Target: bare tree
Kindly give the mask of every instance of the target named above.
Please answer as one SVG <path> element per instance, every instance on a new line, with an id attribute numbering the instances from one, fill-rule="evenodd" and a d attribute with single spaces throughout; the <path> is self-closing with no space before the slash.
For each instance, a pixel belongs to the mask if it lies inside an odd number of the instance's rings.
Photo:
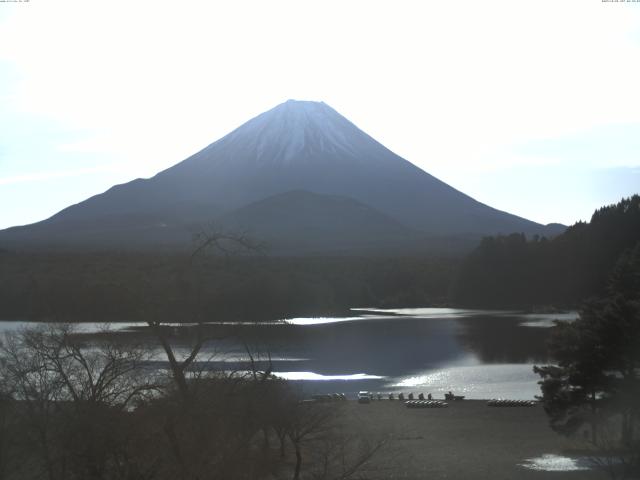
<path id="1" fill-rule="evenodd" d="M 114 453 L 109 447 L 114 445 L 123 414 L 132 409 L 135 403 L 157 392 L 158 387 L 153 381 L 153 377 L 143 366 L 149 354 L 141 347 L 121 345 L 110 342 L 90 345 L 79 340 L 71 325 L 48 325 L 5 334 L 0 345 L 1 366 L 0 371 L 2 383 L 16 403 L 15 413 L 22 417 L 21 425 L 27 429 L 28 443 L 38 447 L 34 453 L 46 477 L 52 480 L 65 478 L 103 478 Z"/>
<path id="2" fill-rule="evenodd" d="M 325 434 L 331 429 L 335 414 L 333 405 L 325 404 L 305 403 L 299 402 L 294 410 L 287 430 L 287 434 L 293 446 L 295 454 L 295 463 L 293 475 L 293 480 L 298 480 L 302 469 L 304 445 L 312 441 L 316 440 L 318 436 Z"/>
<path id="3" fill-rule="evenodd" d="M 597 419 L 598 436 L 594 439 L 587 437 L 581 440 L 575 439 L 577 447 L 584 451 L 591 464 L 606 474 L 613 480 L 631 478 L 637 478 L 637 469 L 640 462 L 640 444 L 625 444 L 620 442 L 621 432 L 625 427 L 625 418 L 621 415 L 600 415 Z"/>
<path id="4" fill-rule="evenodd" d="M 298 480 L 304 476 L 316 480 L 345 480 L 356 477 L 363 478 L 371 461 L 386 443 L 386 438 L 377 436 L 368 435 L 363 432 L 353 430 L 354 426 L 352 422 L 345 422 L 344 404 L 339 403 L 298 402 L 289 415 L 287 434 L 294 448 L 295 460 L 292 478 Z"/>
<path id="5" fill-rule="evenodd" d="M 208 371 L 208 375 L 203 375 L 200 358 L 206 344 L 218 338 L 207 332 L 203 316 L 203 300 L 205 296 L 202 276 L 210 265 L 206 261 L 210 253 L 226 257 L 245 252 L 260 253 L 260 246 L 245 235 L 224 232 L 211 225 L 202 229 L 194 235 L 194 248 L 180 275 L 179 280 L 188 303 L 182 317 L 178 321 L 186 319 L 190 322 L 189 330 L 191 343 L 185 355 L 179 355 L 171 340 L 172 327 L 162 315 L 155 316 L 153 305 L 142 313 L 147 319 L 147 323 L 165 353 L 172 381 L 180 400 L 179 405 L 166 405 L 163 430 L 173 457 L 180 468 L 180 474 L 185 478 L 199 478 L 203 471 L 224 471 L 235 456 L 242 454 L 254 430 L 255 414 L 246 411 L 239 417 L 240 423 L 224 417 L 237 410 L 221 399 L 220 393 L 226 393 L 230 399 L 239 394 L 235 389 L 237 382 L 232 378 L 222 378 L 214 372 Z M 219 392 L 213 392 L 211 388 L 218 388 Z M 229 438 L 223 438 L 226 431 Z M 243 401 L 239 405 L 249 405 Z M 199 442 L 192 442 L 195 437 Z"/>
<path id="6" fill-rule="evenodd" d="M 212 225 L 200 229 L 193 237 L 195 245 L 186 266 L 185 275 L 191 278 L 191 282 L 182 282 L 189 286 L 191 301 L 190 323 L 195 324 L 195 338 L 187 355 L 182 358 L 177 356 L 170 342 L 165 321 L 148 317 L 147 322 L 161 346 L 166 355 L 173 380 L 185 403 L 189 396 L 189 372 L 206 342 L 214 339 L 214 337 L 206 335 L 202 315 L 203 292 L 202 287 L 201 268 L 198 264 L 198 260 L 204 258 L 210 253 L 226 256 L 237 255 L 241 253 L 262 253 L 262 246 L 244 234 L 225 232 Z M 143 312 L 143 315 L 148 316 L 148 312 Z"/>
<path id="7" fill-rule="evenodd" d="M 378 452 L 386 443 L 385 439 L 370 439 L 365 436 L 344 431 L 338 429 L 320 438 L 314 448 L 314 453 L 315 460 L 309 475 L 315 480 L 345 480 L 356 477 L 361 478 L 366 478 L 367 468 Z"/>

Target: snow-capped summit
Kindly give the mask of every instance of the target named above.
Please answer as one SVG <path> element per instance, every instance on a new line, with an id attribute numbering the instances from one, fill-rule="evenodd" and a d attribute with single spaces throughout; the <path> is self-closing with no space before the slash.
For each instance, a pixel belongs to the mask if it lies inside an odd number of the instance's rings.
<path id="1" fill-rule="evenodd" d="M 320 152 L 324 151 L 333 153 L 339 150 L 346 154 L 355 155 L 355 150 L 346 137 L 349 129 L 340 115 L 324 103 L 289 100 L 267 112 L 263 113 L 229 135 L 228 141 L 234 143 L 243 142 L 255 148 L 256 161 L 277 162 L 287 163 L 293 161 L 297 157 L 304 157 L 305 152 L 316 150 Z M 277 145 L 276 150 L 271 147 Z"/>
<path id="2" fill-rule="evenodd" d="M 274 164 L 300 162 L 316 159 L 323 154 L 340 155 L 351 160 L 362 160 L 361 151 L 364 144 L 375 141 L 328 105 L 323 102 L 289 100 L 255 117 L 204 150 L 209 152 L 222 148 L 245 153 L 245 160 L 259 163 Z M 237 160 L 237 155 L 225 155 L 220 158 L 220 162 Z"/>

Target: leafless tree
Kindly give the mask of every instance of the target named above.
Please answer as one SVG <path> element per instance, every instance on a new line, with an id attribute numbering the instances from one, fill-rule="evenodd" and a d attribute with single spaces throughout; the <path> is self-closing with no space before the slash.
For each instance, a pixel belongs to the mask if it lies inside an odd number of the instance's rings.
<path id="1" fill-rule="evenodd" d="M 341 403 L 298 402 L 288 415 L 287 435 L 294 449 L 295 459 L 292 478 L 298 480 L 303 477 L 315 480 L 345 480 L 356 477 L 363 478 L 371 461 L 386 443 L 386 438 L 367 434 L 356 429 L 352 421 L 345 421 L 345 405 Z"/>
<path id="2" fill-rule="evenodd" d="M 370 439 L 365 436 L 342 430 L 337 429 L 319 439 L 313 453 L 316 458 L 309 475 L 315 480 L 345 480 L 357 477 L 361 479 L 366 477 L 369 465 L 379 451 L 386 443 L 385 438 Z"/>
<path id="3" fill-rule="evenodd" d="M 103 478 L 112 453 L 107 447 L 112 443 L 120 419 L 138 402 L 157 392 L 158 387 L 144 366 L 148 353 L 144 348 L 110 342 L 90 345 L 80 340 L 71 325 L 47 325 L 5 334 L 0 345 L 1 368 L 0 373 L 2 383 L 13 400 L 15 414 L 22 418 L 21 425 L 27 430 L 26 434 L 31 445 L 37 446 L 35 454 L 46 477 L 52 480 L 64 478 Z"/>
<path id="4" fill-rule="evenodd" d="M 597 421 L 598 435 L 594 438 L 577 443 L 585 451 L 590 462 L 597 468 L 604 472 L 613 480 L 631 478 L 636 478 L 640 464 L 640 446 L 638 442 L 629 444 L 621 442 L 623 428 L 628 428 L 622 415 L 601 415 Z M 640 427 L 636 424 L 635 428 Z"/>
<path id="5" fill-rule="evenodd" d="M 194 234 L 194 246 L 186 266 L 186 275 L 191 277 L 192 282 L 183 282 L 191 285 L 191 302 L 190 323 L 194 325 L 195 337 L 188 354 L 181 359 L 177 356 L 171 344 L 168 334 L 167 322 L 154 318 L 147 318 L 147 322 L 161 346 L 166 355 L 173 381 L 184 401 L 188 401 L 189 393 L 189 373 L 206 342 L 215 338 L 206 335 L 202 315 L 202 304 L 203 294 L 202 289 L 201 270 L 198 266 L 198 260 L 204 258 L 210 253 L 227 256 L 248 252 L 253 253 L 262 253 L 262 246 L 243 233 L 231 233 L 220 230 L 214 225 L 207 225 Z M 143 316 L 149 317 L 149 311 L 143 313 Z"/>
<path id="6" fill-rule="evenodd" d="M 320 404 L 299 402 L 295 410 L 292 414 L 287 430 L 287 434 L 293 446 L 295 454 L 295 463 L 293 475 L 293 480 L 298 480 L 300 477 L 303 461 L 304 444 L 316 440 L 318 436 L 326 434 L 332 427 L 332 422 L 335 416 L 334 406 L 327 404 Z"/>
<path id="7" fill-rule="evenodd" d="M 232 378 L 207 369 L 207 375 L 203 374 L 201 355 L 206 344 L 218 338 L 207 332 L 203 316 L 203 272 L 211 265 L 206 262 L 209 254 L 227 256 L 248 252 L 260 253 L 260 246 L 244 234 L 228 233 L 211 226 L 202 229 L 193 236 L 195 245 L 182 272 L 180 282 L 185 296 L 191 300 L 181 320 L 190 322 L 191 343 L 186 354 L 180 356 L 171 340 L 172 327 L 163 315 L 154 316 L 152 306 L 142 313 L 166 356 L 172 382 L 180 399 L 179 404 L 166 404 L 163 430 L 171 452 L 184 478 L 200 478 L 204 471 L 224 471 L 230 460 L 245 451 L 255 428 L 256 415 L 251 410 L 251 400 L 241 396 L 239 405 L 232 405 L 222 400 L 222 395 L 227 395 L 229 399 L 238 398 L 238 378 Z M 236 419 L 227 418 L 236 411 L 236 408 L 243 405 L 245 411 Z M 253 369 L 255 365 L 251 356 L 253 379 L 257 380 L 258 372 Z M 260 378 L 269 378 L 269 372 Z M 229 438 L 224 438 L 225 432 L 229 433 Z M 197 438 L 198 442 L 194 443 L 192 438 Z"/>

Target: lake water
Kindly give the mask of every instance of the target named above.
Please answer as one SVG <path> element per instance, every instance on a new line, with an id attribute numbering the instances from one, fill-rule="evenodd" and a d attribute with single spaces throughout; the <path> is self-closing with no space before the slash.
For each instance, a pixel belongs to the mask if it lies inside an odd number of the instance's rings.
<path id="1" fill-rule="evenodd" d="M 349 317 L 296 318 L 259 324 L 235 322 L 207 324 L 208 331 L 220 339 L 208 342 L 202 355 L 211 367 L 231 371 L 246 368 L 248 358 L 246 346 L 259 357 L 258 366 L 264 367 L 269 353 L 275 374 L 292 381 L 308 394 L 317 393 L 344 392 L 352 396 L 361 389 L 378 392 L 430 393 L 440 399 L 447 390 L 474 399 L 504 398 L 531 399 L 539 393 L 538 378 L 532 371 L 533 365 L 553 362 L 548 356 L 545 343 L 554 320 L 571 320 L 577 318 L 577 313 L 555 314 L 525 314 L 516 312 L 430 308 L 407 309 L 354 309 Z M 109 336 L 142 339 L 151 343 L 152 337 L 143 323 L 111 324 Z M 191 327 L 175 325 L 172 342 L 180 352 L 186 352 Z M 94 336 L 103 326 L 99 324 L 86 323 L 79 325 L 79 332 Z M 0 322 L 0 332 L 23 327 L 26 322 Z M 163 353 L 158 349 L 156 356 L 159 368 L 163 362 Z"/>

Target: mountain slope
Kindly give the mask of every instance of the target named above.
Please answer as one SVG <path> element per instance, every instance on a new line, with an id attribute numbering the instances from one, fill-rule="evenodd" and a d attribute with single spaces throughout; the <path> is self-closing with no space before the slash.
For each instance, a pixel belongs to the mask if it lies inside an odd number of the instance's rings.
<path id="1" fill-rule="evenodd" d="M 170 244 L 181 241 L 195 224 L 211 221 L 239 208 L 275 195 L 296 190 L 351 198 L 410 228 L 428 236 L 477 235 L 517 232 L 545 234 L 545 227 L 530 221 L 489 207 L 456 190 L 391 152 L 324 103 L 288 101 L 256 117 L 196 154 L 149 179 L 140 179 L 118 186 L 71 207 L 38 224 L 0 232 L 0 244 L 50 241 L 79 244 L 96 242 L 126 247 L 134 244 L 141 246 L 150 241 L 155 244 Z"/>
<path id="2" fill-rule="evenodd" d="M 291 191 L 275 195 L 243 207 L 219 218 L 218 223 L 231 231 L 243 231 L 253 238 L 260 239 L 266 243 L 270 252 L 276 253 L 283 252 L 300 254 L 317 252 L 338 253 L 347 253 L 354 250 L 379 250 L 389 248 L 413 248 L 420 241 L 420 234 L 406 227 L 376 210 L 348 197 L 324 195 L 303 191 Z"/>

